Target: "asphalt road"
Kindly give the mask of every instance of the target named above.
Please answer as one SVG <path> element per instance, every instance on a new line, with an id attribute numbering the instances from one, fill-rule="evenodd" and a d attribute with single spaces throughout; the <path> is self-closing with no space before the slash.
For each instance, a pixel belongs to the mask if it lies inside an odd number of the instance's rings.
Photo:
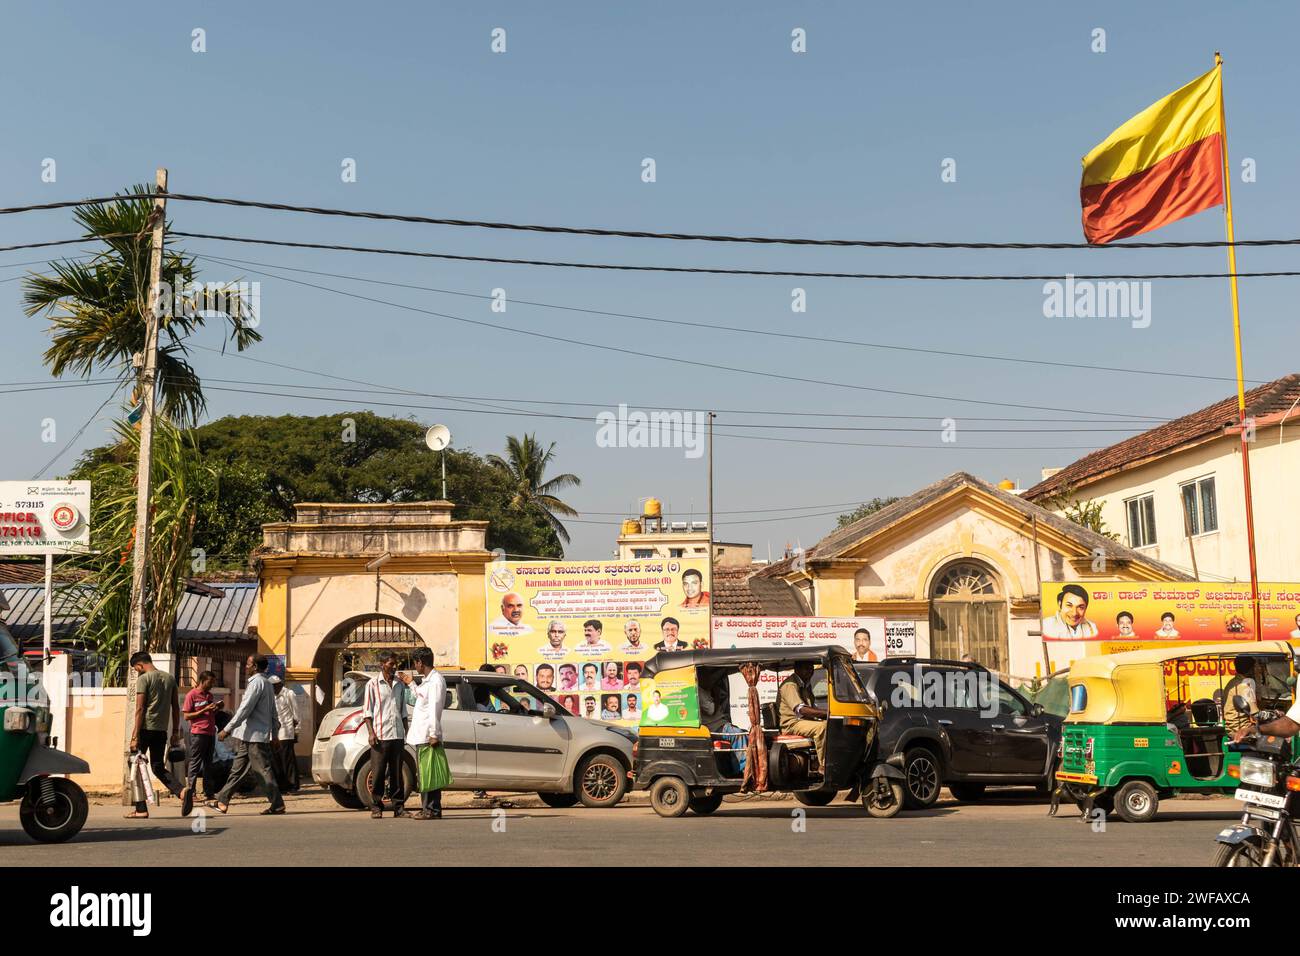
<path id="1" fill-rule="evenodd" d="M 909 865 L 1206 866 L 1213 860 L 1217 830 L 1237 816 L 1237 802 L 1227 798 L 1168 800 L 1155 823 L 1132 825 L 1113 818 L 1097 833 L 1069 806 L 1050 819 L 1045 801 L 1025 791 L 995 791 L 980 804 L 958 804 L 944 792 L 944 798 L 928 812 L 906 812 L 890 820 L 871 819 L 860 807 L 842 803 L 807 811 L 792 800 L 754 799 L 727 802 L 711 817 L 659 818 L 648 806 L 624 804 L 610 810 L 555 810 L 536 805 L 498 809 L 459 793 L 442 821 L 371 820 L 366 812 L 342 810 L 319 791 L 290 797 L 288 815 L 259 817 L 264 801 L 238 800 L 226 817 L 206 810 L 202 817 L 180 818 L 176 801 L 165 802 L 147 822 L 122 820 L 124 808 L 107 802 L 95 803 L 84 831 L 71 843 L 51 846 L 35 845 L 20 828 L 16 804 L 0 805 L 0 854 L 6 866 L 140 866 L 191 863 L 197 858 L 214 866 L 353 865 L 362 859 L 412 865 L 514 865 L 534 860 L 551 865 Z M 518 798 L 518 804 L 537 804 L 536 798 Z"/>

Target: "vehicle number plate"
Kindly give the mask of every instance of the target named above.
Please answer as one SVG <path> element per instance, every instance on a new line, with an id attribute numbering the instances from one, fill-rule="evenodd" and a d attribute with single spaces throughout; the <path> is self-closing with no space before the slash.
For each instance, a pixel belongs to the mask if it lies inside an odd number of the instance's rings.
<path id="1" fill-rule="evenodd" d="M 1285 796 L 1242 789 L 1238 788 L 1235 794 L 1236 799 L 1249 803 L 1279 809 L 1285 808 Z"/>
<path id="2" fill-rule="evenodd" d="M 658 740 L 661 747 L 675 747 L 677 743 L 676 738 L 662 737 Z"/>

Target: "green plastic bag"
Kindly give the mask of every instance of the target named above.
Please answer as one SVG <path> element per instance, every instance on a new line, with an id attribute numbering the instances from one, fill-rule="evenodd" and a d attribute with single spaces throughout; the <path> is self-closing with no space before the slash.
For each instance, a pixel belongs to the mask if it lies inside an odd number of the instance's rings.
<path id="1" fill-rule="evenodd" d="M 444 747 L 440 744 L 436 746 L 423 746 L 419 748 L 418 787 L 419 792 L 430 792 L 444 789 L 452 785 L 453 779 Z"/>

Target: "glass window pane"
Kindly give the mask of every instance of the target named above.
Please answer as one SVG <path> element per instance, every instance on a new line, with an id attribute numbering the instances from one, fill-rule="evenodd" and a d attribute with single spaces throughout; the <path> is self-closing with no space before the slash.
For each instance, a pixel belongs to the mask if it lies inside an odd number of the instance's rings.
<path id="1" fill-rule="evenodd" d="M 1134 500 L 1127 502 L 1129 537 L 1130 547 L 1139 547 L 1141 544 L 1141 530 L 1139 520 L 1138 502 Z"/>
<path id="2" fill-rule="evenodd" d="M 1195 535 L 1200 533 L 1196 488 L 1195 482 L 1181 487 L 1183 505 L 1186 518 L 1186 525 L 1190 534 Z"/>
<path id="3" fill-rule="evenodd" d="M 1148 496 L 1142 500 L 1144 519 L 1144 529 L 1145 537 L 1144 544 L 1154 544 L 1156 540 L 1155 518 L 1154 507 L 1154 500 L 1153 496 Z"/>
<path id="4" fill-rule="evenodd" d="M 1218 527 L 1217 516 L 1217 502 L 1214 478 L 1207 478 L 1200 481 L 1200 493 L 1202 512 L 1202 530 L 1206 532 L 1217 531 Z"/>

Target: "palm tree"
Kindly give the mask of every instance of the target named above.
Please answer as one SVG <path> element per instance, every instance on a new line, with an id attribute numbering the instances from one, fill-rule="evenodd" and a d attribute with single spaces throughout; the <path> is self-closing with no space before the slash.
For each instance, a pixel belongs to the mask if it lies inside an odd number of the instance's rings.
<path id="1" fill-rule="evenodd" d="M 43 312 L 50 316 L 52 342 L 42 358 L 56 378 L 70 372 L 86 378 L 96 372 L 115 374 L 124 384 L 135 376 L 131 358 L 145 348 L 152 200 L 137 197 L 153 192 L 151 187 L 135 185 L 118 201 L 77 207 L 73 215 L 85 231 L 87 241 L 103 242 L 107 248 L 87 261 L 63 260 L 49 263 L 50 275 L 31 275 L 24 279 L 24 310 L 31 317 Z M 183 424 L 194 424 L 206 407 L 198 375 L 187 359 L 186 339 L 212 316 L 211 296 L 189 291 L 197 273 L 194 260 L 177 251 L 164 249 L 163 278 L 173 289 L 173 308 L 161 319 L 158 370 L 161 413 Z M 240 352 L 262 338 L 255 328 L 258 318 L 238 289 L 228 285 L 216 288 L 222 293 L 220 315 L 229 325 L 229 339 Z"/>
<path id="2" fill-rule="evenodd" d="M 538 513 L 562 541 L 568 543 L 570 535 L 556 516 L 576 517 L 580 513 L 555 496 L 555 492 L 565 488 L 579 486 L 581 482 L 577 476 L 569 473 L 561 474 L 549 479 L 545 478 L 546 468 L 553 462 L 555 442 L 544 449 L 532 434 L 525 434 L 522 439 L 508 435 L 505 458 L 492 454 L 485 457 L 488 463 L 505 474 L 513 491 L 510 505 L 513 509 Z"/>

